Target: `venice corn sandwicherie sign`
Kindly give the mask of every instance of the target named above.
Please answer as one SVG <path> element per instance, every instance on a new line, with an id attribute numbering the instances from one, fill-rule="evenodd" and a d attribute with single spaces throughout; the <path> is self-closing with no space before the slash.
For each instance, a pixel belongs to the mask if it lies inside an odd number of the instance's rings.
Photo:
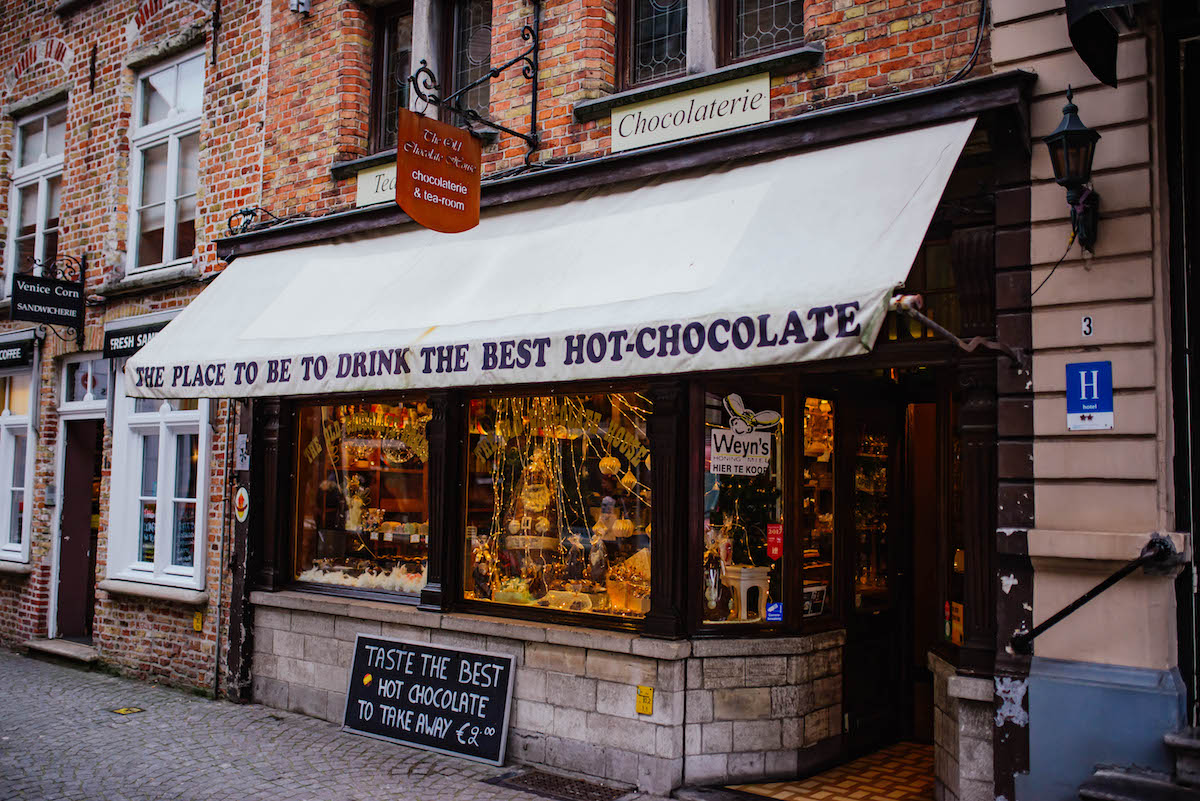
<path id="1" fill-rule="evenodd" d="M 631 105 L 612 110 L 612 151 L 617 152 L 769 121 L 770 117 L 770 75 L 765 73 Z"/>
<path id="2" fill-rule="evenodd" d="M 13 276 L 13 284 L 10 319 L 44 323 L 82 329 L 84 317 L 85 300 L 81 283 L 18 273 Z"/>
<path id="3" fill-rule="evenodd" d="M 397 203 L 417 223 L 427 228 L 444 233 L 458 233 L 475 227 L 479 223 L 481 151 L 481 143 L 468 131 L 401 109 L 398 118 L 397 134 L 398 140 L 395 186 Z"/>

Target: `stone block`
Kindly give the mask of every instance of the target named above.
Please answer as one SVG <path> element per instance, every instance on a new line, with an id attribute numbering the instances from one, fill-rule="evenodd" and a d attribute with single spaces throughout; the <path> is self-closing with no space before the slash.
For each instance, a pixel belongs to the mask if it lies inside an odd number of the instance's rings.
<path id="1" fill-rule="evenodd" d="M 288 709 L 288 684 L 279 680 L 259 675 L 255 675 L 252 680 L 252 697 L 255 703 L 278 709 Z"/>
<path id="2" fill-rule="evenodd" d="M 989 781 L 967 780 L 965 779 L 959 782 L 959 789 L 957 795 L 959 801 L 995 801 L 995 794 L 993 782 Z"/>
<path id="3" fill-rule="evenodd" d="M 801 685 L 797 686 L 770 687 L 770 716 L 774 718 L 788 718 L 802 716 L 814 709 L 813 690 L 812 685 Z"/>
<path id="4" fill-rule="evenodd" d="M 596 709 L 596 680 L 575 675 L 550 671 L 546 673 L 546 696 L 547 702 L 553 705 L 591 711 Z"/>
<path id="5" fill-rule="evenodd" d="M 543 702 L 546 700 L 546 672 L 522 667 L 517 667 L 516 672 L 514 691 L 514 697 L 521 699 Z"/>
<path id="6" fill-rule="evenodd" d="M 586 651 L 576 648 L 540 643 L 529 643 L 525 650 L 525 663 L 527 667 L 572 674 L 581 675 L 585 674 Z"/>
<path id="7" fill-rule="evenodd" d="M 273 638 L 275 630 L 273 629 L 255 626 L 254 630 L 253 643 L 253 652 L 256 654 L 260 653 L 273 654 Z"/>
<path id="8" fill-rule="evenodd" d="M 339 692 L 327 691 L 327 712 L 324 718 L 331 722 L 341 724 L 345 718 L 345 709 L 347 698 L 347 692 Z"/>
<path id="9" fill-rule="evenodd" d="M 639 791 L 649 794 L 663 796 L 669 795 L 672 790 L 681 785 L 683 758 L 661 758 L 642 754 L 639 758 L 638 777 L 637 786 Z"/>
<path id="10" fill-rule="evenodd" d="M 705 658 L 704 665 L 703 687 L 707 689 L 745 687 L 745 658 Z"/>
<path id="11" fill-rule="evenodd" d="M 475 615 L 456 614 L 443 616 L 441 623 L 441 629 L 488 637 L 506 638 L 521 641 L 535 641 L 544 642 L 546 638 L 546 631 L 544 626 L 529 622 L 512 620 L 505 620 Z"/>
<path id="12" fill-rule="evenodd" d="M 810 655 L 810 678 L 814 679 L 823 677 L 840 675 L 842 671 L 842 652 L 840 648 L 834 648 L 817 651 Z"/>
<path id="13" fill-rule="evenodd" d="M 343 693 L 347 691 L 349 676 L 349 669 L 340 666 L 311 663 L 313 667 L 314 686 L 329 691 Z"/>
<path id="14" fill-rule="evenodd" d="M 655 752 L 656 744 L 656 728 L 654 724 L 592 712 L 587 715 L 586 737 L 593 743 L 609 747 L 622 748 L 644 754 L 651 754 Z"/>
<path id="15" fill-rule="evenodd" d="M 832 676 L 812 682 L 813 696 L 813 705 L 817 708 L 829 707 L 841 702 L 842 680 L 840 676 Z"/>
<path id="16" fill-rule="evenodd" d="M 779 684 L 780 678 L 786 674 L 787 666 L 787 656 L 768 656 L 764 657 L 748 657 L 745 661 L 745 687 L 769 687 Z"/>
<path id="17" fill-rule="evenodd" d="M 431 629 L 396 623 L 384 622 L 378 624 L 380 635 L 389 638 L 425 643 L 431 642 Z M 361 621 L 365 625 L 369 625 L 375 621 Z"/>
<path id="18" fill-rule="evenodd" d="M 702 726 L 699 724 L 686 724 L 684 728 L 685 730 L 685 738 L 684 749 L 686 755 L 692 755 L 701 753 L 702 733 Z"/>
<path id="19" fill-rule="evenodd" d="M 771 714 L 771 688 L 746 688 L 738 689 L 714 690 L 713 695 L 713 716 L 715 720 L 748 720 L 769 718 Z"/>
<path id="20" fill-rule="evenodd" d="M 639 754 L 621 749 L 610 747 L 607 751 L 607 761 L 604 776 L 613 781 L 631 785 L 637 785 L 638 779 Z"/>
<path id="21" fill-rule="evenodd" d="M 656 734 L 656 746 L 655 755 L 661 758 L 676 759 L 683 756 L 683 732 L 680 726 L 658 726 Z"/>
<path id="22" fill-rule="evenodd" d="M 351 618 L 336 618 L 333 635 L 336 639 L 353 642 L 359 633 L 372 636 L 379 636 L 381 632 L 381 625 L 378 621 L 362 620 Z M 398 636 L 392 634 L 384 636 Z"/>
<path id="23" fill-rule="evenodd" d="M 486 639 L 482 635 L 451 631 L 435 630 L 430 632 L 430 641 L 432 645 L 453 649 L 464 649 L 480 651 L 486 650 Z"/>
<path id="24" fill-rule="evenodd" d="M 274 678 L 278 678 L 278 658 L 272 654 L 254 654 L 252 662 L 252 675 Z"/>
<path id="25" fill-rule="evenodd" d="M 510 655 L 514 658 L 514 665 L 520 668 L 524 663 L 524 658 L 525 642 L 517 640 L 499 637 L 487 637 L 484 649 L 486 652 Z"/>
<path id="26" fill-rule="evenodd" d="M 588 650 L 586 657 L 586 675 L 593 678 L 636 686 L 641 685 L 654 687 L 657 682 L 657 664 L 656 660 L 624 654 L 616 654 L 602 651 Z"/>
<path id="27" fill-rule="evenodd" d="M 594 649 L 614 653 L 631 654 L 633 641 L 637 635 L 614 632 L 609 632 L 561 627 L 546 627 L 546 641 L 550 643 L 580 648 Z"/>
<path id="28" fill-rule="evenodd" d="M 845 630 L 834 630 L 811 636 L 807 638 L 811 645 L 813 650 L 820 650 L 830 648 L 839 648 L 845 644 Z"/>
<path id="29" fill-rule="evenodd" d="M 532 732 L 545 732 L 550 729 L 553 719 L 554 708 L 548 704 L 532 701 L 514 700 L 513 719 L 513 727 Z"/>
<path id="30" fill-rule="evenodd" d="M 285 657 L 276 657 L 278 678 L 291 684 L 312 687 L 317 687 L 315 664 L 304 660 Z"/>
<path id="31" fill-rule="evenodd" d="M 292 611 L 291 631 L 295 632 L 333 637 L 335 633 L 335 618 L 329 615 L 309 612 Z"/>
<path id="32" fill-rule="evenodd" d="M 686 723 L 705 723 L 713 720 L 713 695 L 711 691 L 703 690 L 687 690 L 685 700 Z"/>
<path id="33" fill-rule="evenodd" d="M 690 690 L 695 690 L 703 687 L 703 669 L 702 660 L 696 659 L 689 659 L 686 663 L 686 687 Z"/>
<path id="34" fill-rule="evenodd" d="M 764 755 L 760 752 L 730 753 L 728 760 L 728 772 L 730 781 L 747 780 L 754 780 L 763 777 L 765 768 L 765 762 Z"/>
<path id="35" fill-rule="evenodd" d="M 964 737 L 960 737 L 958 757 L 961 778 L 992 783 L 993 777 L 993 748 L 991 740 Z"/>
<path id="36" fill-rule="evenodd" d="M 957 727 L 958 733 L 962 736 L 990 739 L 994 728 L 995 712 L 992 703 L 963 703 L 959 705 Z"/>
<path id="37" fill-rule="evenodd" d="M 812 668 L 812 663 L 810 655 L 796 655 L 788 657 L 787 683 L 795 685 L 807 683 L 810 679 Z"/>
<path id="38" fill-rule="evenodd" d="M 813 647 L 813 637 L 772 637 L 739 639 L 733 638 L 720 638 L 697 640 L 692 643 L 692 655 L 698 657 L 722 657 L 745 656 L 785 655 L 809 652 Z"/>
<path id="39" fill-rule="evenodd" d="M 557 737 L 576 739 L 577 740 L 586 738 L 585 732 L 587 724 L 587 710 L 556 706 L 553 713 L 553 721 L 547 732 Z"/>
<path id="40" fill-rule="evenodd" d="M 326 691 L 317 688 L 297 685 L 293 684 L 289 689 L 288 698 L 288 710 L 315 717 L 325 718 L 328 708 L 328 695 Z"/>
<path id="41" fill-rule="evenodd" d="M 261 606 L 254 609 L 254 627 L 283 631 L 291 631 L 291 612 L 287 610 Z"/>
<path id="42" fill-rule="evenodd" d="M 303 657 L 310 661 L 328 665 L 342 665 L 342 642 L 332 638 L 309 635 L 303 635 Z"/>
<path id="43" fill-rule="evenodd" d="M 785 718 L 780 721 L 781 725 L 781 744 L 784 749 L 797 749 L 803 747 L 805 743 L 804 734 L 804 718 L 796 717 L 798 718 Z"/>
<path id="44" fill-rule="evenodd" d="M 957 675 L 948 677 L 947 688 L 947 694 L 952 698 L 992 703 L 994 694 L 994 685 L 992 680 Z"/>
<path id="45" fill-rule="evenodd" d="M 733 750 L 732 746 L 733 740 L 733 722 L 715 722 L 701 725 L 701 753 L 727 753 Z"/>
<path id="46" fill-rule="evenodd" d="M 638 638 L 632 641 L 631 652 L 635 655 L 657 659 L 673 661 L 686 659 L 692 652 L 692 643 L 686 640 L 664 640 L 652 638 Z"/>
<path id="47" fill-rule="evenodd" d="M 777 750 L 781 748 L 781 722 L 777 720 L 758 720 L 756 721 L 738 721 L 733 723 L 733 750 L 740 752 L 747 751 L 756 751 Z"/>
<path id="48" fill-rule="evenodd" d="M 609 682 L 597 681 L 594 709 L 600 713 L 651 722 L 662 725 L 678 725 L 683 724 L 682 693 L 655 692 L 653 699 L 653 711 L 651 715 L 638 714 L 637 709 L 637 690 L 634 686 Z"/>
<path id="49" fill-rule="evenodd" d="M 819 710 L 804 716 L 804 747 L 812 746 L 840 732 L 834 730 L 829 719 L 828 710 Z"/>
<path id="50" fill-rule="evenodd" d="M 509 758 L 519 763 L 544 764 L 546 759 L 546 750 L 545 735 L 541 733 L 527 732 L 514 729 L 509 734 L 507 750 Z"/>
<path id="51" fill-rule="evenodd" d="M 798 769 L 798 754 L 796 750 L 788 749 L 784 750 L 764 752 L 764 776 L 772 778 L 789 778 L 794 777 Z"/>
<path id="52" fill-rule="evenodd" d="M 607 766 L 607 754 L 605 748 L 591 743 L 579 740 L 555 736 L 547 736 L 545 745 L 546 755 L 545 763 L 550 766 L 594 776 L 602 776 Z"/>
<path id="53" fill-rule="evenodd" d="M 284 631 L 276 631 L 273 640 L 273 653 L 277 656 L 300 658 L 304 657 L 304 635 L 299 633 Z"/>
<path id="54" fill-rule="evenodd" d="M 672 662 L 659 661 L 657 669 L 657 689 L 671 692 L 685 690 L 685 675 L 686 669 L 685 662 L 681 660 Z"/>
<path id="55" fill-rule="evenodd" d="M 728 754 L 723 754 L 688 756 L 684 758 L 684 784 L 689 785 L 703 785 L 724 782 L 728 774 Z"/>

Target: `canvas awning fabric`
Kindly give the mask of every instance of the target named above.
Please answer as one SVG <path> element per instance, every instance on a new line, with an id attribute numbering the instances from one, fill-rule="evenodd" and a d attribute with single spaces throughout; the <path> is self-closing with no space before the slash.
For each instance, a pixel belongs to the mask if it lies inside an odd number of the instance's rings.
<path id="1" fill-rule="evenodd" d="M 239 258 L 126 364 L 128 393 L 144 397 L 254 397 L 574 381 L 765 366 L 863 354 L 873 346 L 894 288 L 904 280 L 974 122 L 973 118 L 817 150 L 487 209 L 476 229 L 451 236 L 414 227 Z"/>

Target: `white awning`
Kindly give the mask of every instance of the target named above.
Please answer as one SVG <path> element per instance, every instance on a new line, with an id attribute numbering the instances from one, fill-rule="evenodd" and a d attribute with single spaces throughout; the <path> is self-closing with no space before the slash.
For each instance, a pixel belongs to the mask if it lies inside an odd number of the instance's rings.
<path id="1" fill-rule="evenodd" d="M 798 154 L 510 205 L 485 211 L 478 228 L 450 236 L 411 226 L 381 235 L 363 236 L 239 258 L 126 365 L 130 395 L 153 397 L 246 397 L 563 381 L 663 374 L 780 364 L 861 354 L 872 348 L 893 289 L 906 278 L 955 163 L 975 123 L 970 119 Z"/>

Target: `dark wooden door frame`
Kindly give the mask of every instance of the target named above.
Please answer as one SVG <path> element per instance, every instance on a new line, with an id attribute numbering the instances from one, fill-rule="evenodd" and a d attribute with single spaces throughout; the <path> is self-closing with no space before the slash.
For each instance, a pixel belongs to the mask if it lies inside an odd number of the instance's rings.
<path id="1" fill-rule="evenodd" d="M 102 470 L 104 418 L 100 415 L 74 416 L 63 419 L 60 426 L 60 441 L 63 454 L 59 484 L 61 492 L 58 528 L 58 562 L 54 585 L 55 599 L 55 634 L 61 637 L 91 637 L 95 605 L 96 536 L 91 527 L 94 479 L 98 470 Z"/>

